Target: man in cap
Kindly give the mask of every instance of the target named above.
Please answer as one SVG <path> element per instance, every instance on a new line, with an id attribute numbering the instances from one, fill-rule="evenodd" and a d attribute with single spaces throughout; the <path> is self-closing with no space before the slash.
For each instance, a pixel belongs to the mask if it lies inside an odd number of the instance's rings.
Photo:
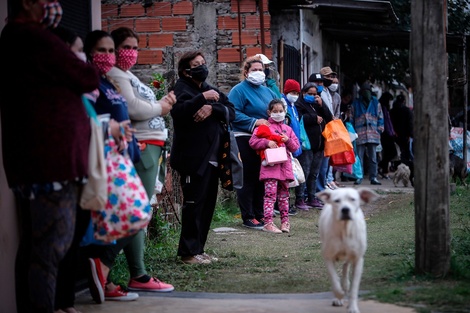
<path id="1" fill-rule="evenodd" d="M 357 153 L 361 161 L 361 163 L 364 173 L 364 155 L 367 150 L 367 154 L 369 163 L 368 171 L 370 181 L 372 185 L 382 185 L 377 179 L 377 164 L 376 149 L 380 142 L 380 136 L 384 129 L 384 121 L 383 112 L 376 97 L 372 95 L 372 91 L 370 83 L 367 81 L 361 84 L 359 92 L 360 97 L 352 102 L 352 117 L 351 122 L 359 136 L 356 140 L 357 149 Z M 359 179 L 354 183 L 358 185 L 362 183 L 362 179 Z"/>

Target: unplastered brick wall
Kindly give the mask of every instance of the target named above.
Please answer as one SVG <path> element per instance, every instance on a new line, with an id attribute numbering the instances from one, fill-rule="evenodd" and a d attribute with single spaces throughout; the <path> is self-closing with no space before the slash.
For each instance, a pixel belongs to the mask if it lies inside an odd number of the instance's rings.
<path id="1" fill-rule="evenodd" d="M 102 2 L 102 29 L 110 32 L 119 27 L 125 26 L 131 28 L 139 34 L 139 55 L 138 62 L 133 71 L 144 81 L 150 81 L 151 74 L 156 72 L 168 75 L 171 82 L 171 76 L 177 72 L 177 63 L 180 57 L 184 52 L 196 49 L 201 50 L 204 54 L 210 71 L 208 82 L 218 87 L 221 91 L 226 92 L 240 81 L 240 69 L 242 65 L 239 57 L 243 60 L 247 57 L 261 52 L 262 43 L 260 10 L 262 11 L 264 22 L 264 31 L 265 53 L 268 58 L 272 58 L 272 51 L 270 27 L 270 16 L 268 10 L 268 0 L 263 1 L 263 10 L 258 7 L 259 1 L 253 0 L 181 0 L 146 1 L 150 6 L 143 7 L 144 1 L 124 1 L 111 0 Z M 241 27 L 241 33 L 239 29 L 239 22 Z M 240 48 L 242 53 L 240 57 Z"/>

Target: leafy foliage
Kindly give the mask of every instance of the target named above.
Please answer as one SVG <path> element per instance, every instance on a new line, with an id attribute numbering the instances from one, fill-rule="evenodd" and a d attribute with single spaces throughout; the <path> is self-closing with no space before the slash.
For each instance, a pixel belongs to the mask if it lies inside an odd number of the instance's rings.
<path id="1" fill-rule="evenodd" d="M 395 80 L 401 82 L 405 82 L 409 81 L 410 72 L 409 57 L 409 49 L 397 48 L 391 42 L 389 46 L 385 47 L 370 45 L 369 46 L 358 44 L 342 44 L 341 57 L 344 72 L 352 82 L 359 82 L 367 79 L 376 80 L 390 84 Z M 470 33 L 470 0 L 448 0 L 448 33 L 459 34 Z M 407 31 L 411 31 L 411 0 L 390 0 L 398 20 L 397 29 Z M 459 58 L 451 55 L 448 62 L 450 71 L 460 67 L 457 63 Z"/>
<path id="2" fill-rule="evenodd" d="M 152 76 L 152 79 L 148 86 L 154 91 L 157 100 L 160 100 L 166 93 L 167 88 L 166 87 L 166 81 L 162 74 L 158 73 L 154 73 Z"/>

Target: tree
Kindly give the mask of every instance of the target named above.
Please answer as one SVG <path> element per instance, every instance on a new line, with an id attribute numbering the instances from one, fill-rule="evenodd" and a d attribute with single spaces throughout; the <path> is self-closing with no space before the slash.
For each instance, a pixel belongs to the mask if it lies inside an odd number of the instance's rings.
<path id="1" fill-rule="evenodd" d="M 411 71 L 414 99 L 414 128 L 415 184 L 415 271 L 419 274 L 427 273 L 440 277 L 447 275 L 450 265 L 449 193 L 448 152 L 448 125 L 446 121 L 448 92 L 447 88 L 441 88 L 446 85 L 447 75 L 447 63 L 441 61 L 446 59 L 446 49 L 445 44 L 446 36 L 443 15 L 445 11 L 445 2 L 441 0 L 413 0 L 412 7 L 412 26 L 410 50 L 412 67 Z"/>

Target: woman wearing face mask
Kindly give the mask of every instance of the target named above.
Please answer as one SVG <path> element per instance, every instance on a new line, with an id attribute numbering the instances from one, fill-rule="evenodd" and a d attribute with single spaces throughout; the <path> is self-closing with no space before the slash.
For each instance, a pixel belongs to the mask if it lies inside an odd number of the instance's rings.
<path id="1" fill-rule="evenodd" d="M 101 30 L 96 30 L 89 33 L 85 39 L 84 48 L 88 60 L 97 67 L 100 73 L 99 95 L 94 106 L 97 114 L 110 114 L 110 117 L 123 125 L 128 143 L 128 153 L 133 162 L 136 163 L 140 160 L 140 152 L 135 138 L 133 134 L 134 130 L 128 125 L 129 118 L 126 101 L 113 81 L 108 77 L 108 73 L 115 64 L 115 47 L 114 42 L 110 34 Z M 106 300 L 123 301 L 130 301 L 138 298 L 138 294 L 124 291 L 120 286 L 116 286 L 112 283 L 107 281 L 108 274 L 119 252 L 133 240 L 136 235 L 120 239 L 113 245 L 90 245 L 85 247 L 85 254 L 91 257 L 89 261 L 91 275 L 89 283 L 90 285 L 90 292 L 94 301 L 98 303 L 102 303 Z"/>
<path id="2" fill-rule="evenodd" d="M 18 212 L 19 244 L 16 257 L 15 272 L 16 312 L 53 312 L 56 295 L 56 281 L 59 265 L 72 244 L 76 217 L 76 208 L 80 193 L 82 182 L 88 171 L 88 155 L 90 132 L 90 124 L 80 96 L 98 87 L 99 79 L 96 69 L 78 59 L 64 42 L 45 28 L 57 26 L 63 13 L 59 3 L 42 0 L 9 1 L 9 16 L 0 38 L 0 56 L 2 72 L 9 77 L 1 83 L 2 100 L 0 104 L 1 115 L 3 160 L 6 179 L 16 198 L 16 208 Z M 2 310 L 10 311 L 8 303 L 2 303 Z"/>
<path id="3" fill-rule="evenodd" d="M 226 121 L 226 115 L 231 122 L 235 115 L 233 106 L 225 95 L 205 82 L 209 74 L 203 54 L 199 51 L 191 51 L 183 54 L 178 62 L 178 72 L 179 78 L 176 83 L 174 89 L 177 100 L 171 111 L 174 129 L 174 134 L 170 157 L 170 164 L 180 175 L 184 201 L 182 211 L 182 226 L 178 249 L 177 253 L 183 263 L 190 264 L 210 264 L 218 259 L 206 253 L 205 246 L 217 199 L 219 177 L 218 164 L 224 129 L 222 123 Z"/>
<path id="4" fill-rule="evenodd" d="M 120 93 L 126 100 L 130 119 L 135 130 L 135 136 L 139 143 L 141 158 L 135 165 L 136 171 L 141 179 L 149 199 L 154 195 L 155 186 L 159 162 L 168 134 L 163 117 L 168 114 L 176 100 L 173 91 L 157 102 L 154 92 L 145 84 L 140 81 L 130 70 L 137 62 L 138 52 L 138 36 L 131 28 L 121 27 L 111 32 L 116 48 L 116 65 L 106 74 L 120 87 Z M 129 290 L 138 291 L 168 292 L 175 290 L 173 286 L 148 275 L 144 264 L 145 232 L 141 229 L 124 248 L 130 273 Z"/>
<path id="5" fill-rule="evenodd" d="M 237 190 L 237 198 L 240 209 L 243 222 L 243 226 L 248 228 L 262 230 L 264 225 L 263 221 L 264 217 L 263 208 L 264 184 L 259 179 L 261 161 L 258 155 L 249 145 L 249 140 L 255 128 L 261 125 L 269 125 L 267 112 L 270 101 L 276 99 L 276 95 L 268 88 L 264 86 L 265 76 L 263 63 L 260 57 L 254 56 L 246 59 L 242 70 L 242 81 L 232 88 L 228 95 L 229 99 L 235 106 L 236 117 L 232 124 L 243 164 L 243 188 Z"/>
<path id="6" fill-rule="evenodd" d="M 323 159 L 324 141 L 322 133 L 326 124 L 333 119 L 331 112 L 323 103 L 321 98 L 318 94 L 317 87 L 314 83 L 310 82 L 301 89 L 301 95 L 295 104 L 299 114 L 299 118 L 303 118 L 304 126 L 311 146 L 311 150 L 303 150 L 302 154 L 298 157 L 300 163 L 305 174 L 306 182 L 301 184 L 295 189 L 296 199 L 296 208 L 303 210 L 307 210 L 310 208 L 319 208 L 323 206 L 320 200 L 315 197 L 316 189 L 316 182 L 322 159 Z M 307 191 L 307 199 L 305 199 L 305 188 Z"/>

